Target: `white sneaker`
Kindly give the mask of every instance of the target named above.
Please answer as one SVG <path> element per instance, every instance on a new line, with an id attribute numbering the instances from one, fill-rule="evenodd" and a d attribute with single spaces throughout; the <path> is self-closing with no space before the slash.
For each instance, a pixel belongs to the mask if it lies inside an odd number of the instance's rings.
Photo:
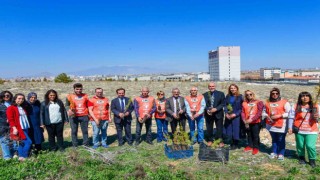
<path id="1" fill-rule="evenodd" d="M 273 159 L 277 158 L 277 154 L 273 153 L 272 152 L 269 156 L 270 159 Z"/>
<path id="2" fill-rule="evenodd" d="M 279 155 L 278 158 L 278 160 L 283 161 L 284 160 L 284 156 L 283 155 Z"/>

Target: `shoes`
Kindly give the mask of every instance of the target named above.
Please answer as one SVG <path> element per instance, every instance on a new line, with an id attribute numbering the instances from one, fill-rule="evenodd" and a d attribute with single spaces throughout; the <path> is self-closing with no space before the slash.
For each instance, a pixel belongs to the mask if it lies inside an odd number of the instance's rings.
<path id="1" fill-rule="evenodd" d="M 207 146 L 211 147 L 209 146 L 211 146 L 213 142 L 212 141 L 208 141 L 207 144 Z"/>
<path id="2" fill-rule="evenodd" d="M 123 146 L 125 144 L 123 143 L 119 143 L 118 146 Z"/>
<path id="3" fill-rule="evenodd" d="M 148 144 L 153 145 L 153 142 L 151 141 L 146 141 Z"/>
<path id="4" fill-rule="evenodd" d="M 277 154 L 273 153 L 272 152 L 269 156 L 270 159 L 273 159 L 277 158 Z"/>
<path id="5" fill-rule="evenodd" d="M 316 166 L 316 164 L 314 159 L 309 159 L 309 163 L 312 168 L 315 168 Z"/>
<path id="6" fill-rule="evenodd" d="M 135 146 L 137 146 L 141 143 L 138 141 L 137 141 L 135 142 Z"/>
<path id="7" fill-rule="evenodd" d="M 284 156 L 283 155 L 279 155 L 278 158 L 278 160 L 283 161 L 284 160 Z"/>
<path id="8" fill-rule="evenodd" d="M 230 148 L 232 150 L 238 149 L 238 146 L 233 144 L 232 144 Z"/>
<path id="9" fill-rule="evenodd" d="M 65 152 L 65 149 L 63 148 L 59 148 L 60 153 L 61 152 Z"/>
<path id="10" fill-rule="evenodd" d="M 306 163 L 305 157 L 303 156 L 299 156 L 299 164 L 305 165 Z"/>
<path id="11" fill-rule="evenodd" d="M 157 140 L 157 143 L 161 143 L 163 141 L 161 140 Z"/>
<path id="12" fill-rule="evenodd" d="M 106 144 L 102 145 L 102 147 L 106 148 L 110 147 Z"/>
<path id="13" fill-rule="evenodd" d="M 96 149 L 100 146 L 97 145 L 92 146 L 93 149 Z"/>
<path id="14" fill-rule="evenodd" d="M 257 148 L 253 148 L 252 155 L 255 155 L 259 153 L 259 149 Z"/>
<path id="15" fill-rule="evenodd" d="M 127 144 L 130 146 L 133 146 L 133 142 L 131 142 Z"/>
<path id="16" fill-rule="evenodd" d="M 247 152 L 252 151 L 252 148 L 248 146 L 246 148 L 245 146 L 244 152 Z"/>

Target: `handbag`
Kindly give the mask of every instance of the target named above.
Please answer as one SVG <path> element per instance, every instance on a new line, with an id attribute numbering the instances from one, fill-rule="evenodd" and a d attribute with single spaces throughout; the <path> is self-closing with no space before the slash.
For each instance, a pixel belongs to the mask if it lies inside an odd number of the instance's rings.
<path id="1" fill-rule="evenodd" d="M 294 125 L 293 124 L 292 131 L 295 135 L 296 134 L 298 133 L 301 126 L 306 117 L 309 112 L 309 110 L 304 117 L 302 121 L 299 126 L 300 127 L 298 127 Z"/>

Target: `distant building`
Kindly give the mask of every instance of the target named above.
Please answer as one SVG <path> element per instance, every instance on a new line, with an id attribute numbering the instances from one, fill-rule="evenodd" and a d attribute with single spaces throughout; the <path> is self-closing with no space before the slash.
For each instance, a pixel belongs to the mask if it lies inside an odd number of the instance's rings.
<path id="1" fill-rule="evenodd" d="M 209 81 L 210 79 L 210 74 L 208 73 L 198 73 L 200 74 L 196 74 L 196 75 L 193 79 L 193 81 L 199 82 L 204 81 Z"/>
<path id="2" fill-rule="evenodd" d="M 220 81 L 231 80 L 236 81 L 240 81 L 240 46 L 220 46 L 215 50 L 209 51 L 209 68 L 210 80 Z"/>
<path id="3" fill-rule="evenodd" d="M 273 67 L 275 68 L 260 68 L 260 78 L 263 79 L 274 79 L 276 73 L 277 74 L 281 74 L 281 68 L 277 68 Z M 278 75 L 277 75 L 278 77 L 280 76 Z"/>

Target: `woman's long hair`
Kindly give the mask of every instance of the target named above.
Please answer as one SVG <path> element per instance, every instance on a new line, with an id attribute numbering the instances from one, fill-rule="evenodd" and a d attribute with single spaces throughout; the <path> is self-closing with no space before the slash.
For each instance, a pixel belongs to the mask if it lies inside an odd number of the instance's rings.
<path id="1" fill-rule="evenodd" d="M 303 105 L 302 101 L 302 97 L 304 96 L 308 96 L 310 100 L 308 103 L 310 111 L 311 110 L 313 109 L 313 103 L 312 96 L 309 92 L 303 91 L 305 92 L 300 92 L 298 98 L 296 109 L 296 112 L 301 112 L 301 106 Z"/>
<path id="2" fill-rule="evenodd" d="M 14 95 L 12 100 L 12 104 L 10 105 L 17 106 L 17 103 L 15 102 L 18 96 L 23 96 L 24 100 L 24 101 L 21 105 L 23 108 L 24 106 L 26 101 L 25 96 L 25 95 L 21 93 L 18 93 Z"/>
<path id="3" fill-rule="evenodd" d="M 50 93 L 54 93 L 56 96 L 54 100 L 54 102 L 57 102 L 59 98 L 58 99 L 58 95 L 56 91 L 52 89 L 51 89 L 49 90 L 48 90 L 44 96 L 45 104 L 48 105 L 50 100 L 49 99 L 49 95 Z"/>
<path id="4" fill-rule="evenodd" d="M 272 102 L 276 102 L 281 100 L 281 97 L 279 88 L 274 87 L 274 88 L 271 89 L 269 96 L 269 101 Z M 272 96 L 272 92 L 274 92 L 275 90 L 278 94 L 278 98 L 277 99 L 273 99 Z"/>
<path id="5" fill-rule="evenodd" d="M 13 100 L 13 94 L 9 91 L 5 90 L 6 91 L 2 91 L 0 94 L 4 96 L 2 97 L 4 97 L 6 93 L 10 94 L 10 97 L 9 101 L 12 102 Z"/>
<path id="6" fill-rule="evenodd" d="M 255 100 L 256 100 L 256 97 L 254 92 L 250 90 L 246 90 L 245 92 L 244 90 L 244 100 L 248 102 L 248 100 L 246 94 L 248 92 L 252 93 L 252 99 Z"/>

